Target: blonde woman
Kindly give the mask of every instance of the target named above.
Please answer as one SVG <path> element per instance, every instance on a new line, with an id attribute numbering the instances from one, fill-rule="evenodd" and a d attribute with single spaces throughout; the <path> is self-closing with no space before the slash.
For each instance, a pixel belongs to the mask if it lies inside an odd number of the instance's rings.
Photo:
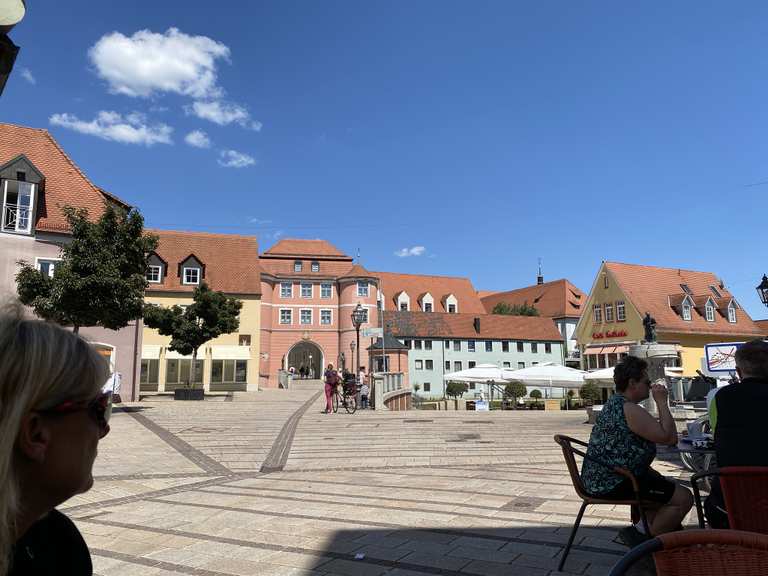
<path id="1" fill-rule="evenodd" d="M 98 443 L 109 431 L 106 412 L 110 394 L 100 392 L 109 375 L 108 364 L 85 340 L 53 324 L 23 318 L 21 308 L 13 307 L 0 311 L 0 576 L 28 574 L 44 575 L 63 574 L 74 576 L 93 574 L 88 548 L 74 523 L 54 508 L 73 496 L 88 491 L 93 484 L 92 469 Z"/>

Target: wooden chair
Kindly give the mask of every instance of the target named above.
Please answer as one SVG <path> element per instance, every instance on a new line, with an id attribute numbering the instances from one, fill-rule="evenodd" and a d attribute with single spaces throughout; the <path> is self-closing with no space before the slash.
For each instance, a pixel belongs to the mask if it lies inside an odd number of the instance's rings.
<path id="1" fill-rule="evenodd" d="M 724 498 L 730 528 L 764 534 L 768 534 L 768 467 L 746 466 L 732 466 L 692 475 L 691 482 L 693 488 L 700 529 L 705 527 L 702 503 L 698 485 L 698 481 L 706 477 L 718 477 Z"/>
<path id="2" fill-rule="evenodd" d="M 760 576 L 765 574 L 768 566 L 768 536 L 749 532 L 733 530 L 711 530 L 687 530 L 663 534 L 643 543 L 629 551 L 612 569 L 608 576 L 625 576 L 635 563 L 652 554 L 658 576 Z"/>
<path id="3" fill-rule="evenodd" d="M 630 505 L 638 512 L 642 520 L 646 533 L 651 534 L 644 509 L 647 504 L 641 500 L 639 485 L 635 476 L 629 471 L 623 468 L 606 463 L 587 455 L 585 451 L 573 447 L 574 443 L 586 449 L 589 444 L 577 439 L 562 435 L 555 435 L 554 440 L 562 449 L 565 461 L 576 493 L 583 501 L 557 569 L 562 571 L 587 505 L 593 504 L 598 505 Z M 574 455 L 578 455 L 583 459 L 587 459 L 607 468 L 620 475 L 629 479 L 633 487 L 635 498 L 628 500 L 605 499 L 589 494 L 582 481 L 578 466 Z"/>

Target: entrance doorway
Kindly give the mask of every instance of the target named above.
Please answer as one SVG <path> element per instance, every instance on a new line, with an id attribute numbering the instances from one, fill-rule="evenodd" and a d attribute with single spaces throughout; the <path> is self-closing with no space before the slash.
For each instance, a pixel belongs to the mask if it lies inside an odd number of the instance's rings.
<path id="1" fill-rule="evenodd" d="M 299 376 L 301 366 L 308 370 L 308 377 L 317 379 L 322 378 L 323 372 L 323 354 L 319 347 L 314 343 L 307 341 L 303 341 L 296 344 L 288 353 L 286 369 L 294 368 L 295 377 Z"/>

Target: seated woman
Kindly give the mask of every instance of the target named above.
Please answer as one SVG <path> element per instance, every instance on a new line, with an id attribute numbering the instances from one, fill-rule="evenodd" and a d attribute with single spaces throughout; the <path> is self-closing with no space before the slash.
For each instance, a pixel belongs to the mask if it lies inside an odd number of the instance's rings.
<path id="1" fill-rule="evenodd" d="M 89 490 L 93 483 L 92 470 L 98 443 L 109 431 L 106 410 L 110 396 L 100 391 L 109 374 L 106 360 L 85 340 L 55 324 L 22 318 L 20 307 L 0 311 L 0 575 L 42 575 L 65 574 L 75 576 L 88 576 L 92 574 L 91 558 L 86 544 L 74 523 L 55 508 L 72 496 Z"/>
<path id="2" fill-rule="evenodd" d="M 590 437 L 587 455 L 611 466 L 617 466 L 629 470 L 638 480 L 642 500 L 650 503 L 645 509 L 652 535 L 644 535 L 644 529 L 641 522 L 620 532 L 622 538 L 630 547 L 646 538 L 678 529 L 693 505 L 693 498 L 690 491 L 658 473 L 650 466 L 656 455 L 656 444 L 676 445 L 677 433 L 668 405 L 668 392 L 664 384 L 651 384 L 647 371 L 647 361 L 628 355 L 614 369 L 615 394 L 606 402 L 597 419 Z M 596 497 L 620 500 L 634 499 L 634 490 L 629 479 L 613 472 L 610 468 L 585 458 L 582 467 L 582 479 L 587 490 Z M 659 415 L 658 420 L 637 404 L 649 397 L 653 396 Z"/>

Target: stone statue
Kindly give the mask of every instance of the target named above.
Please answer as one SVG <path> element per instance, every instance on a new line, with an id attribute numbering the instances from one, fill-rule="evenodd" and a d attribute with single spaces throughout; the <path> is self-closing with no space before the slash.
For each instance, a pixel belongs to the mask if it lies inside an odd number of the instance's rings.
<path id="1" fill-rule="evenodd" d="M 653 343 L 657 342 L 656 327 L 656 320 L 652 318 L 649 312 L 647 312 L 643 320 L 643 324 L 645 329 L 645 333 L 644 340 L 647 343 Z"/>

